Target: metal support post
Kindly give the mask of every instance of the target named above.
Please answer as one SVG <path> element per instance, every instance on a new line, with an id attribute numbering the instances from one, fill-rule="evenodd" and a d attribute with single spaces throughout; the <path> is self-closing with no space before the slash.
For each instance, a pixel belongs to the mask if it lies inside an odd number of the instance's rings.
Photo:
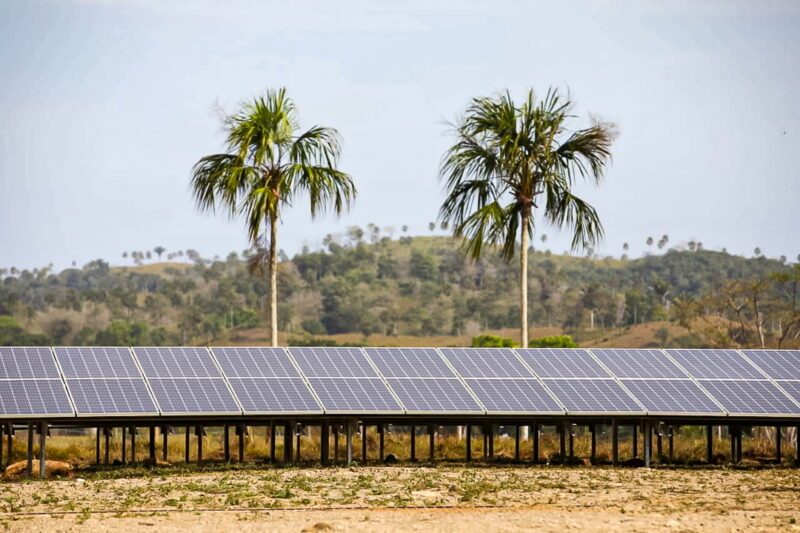
<path id="1" fill-rule="evenodd" d="M 361 433 L 361 459 L 362 463 L 366 464 L 367 460 L 367 431 L 368 427 L 366 422 L 362 420 Z"/>
<path id="2" fill-rule="evenodd" d="M 148 441 L 149 448 L 149 460 L 151 464 L 156 465 L 156 430 L 155 426 L 149 426 L 149 443 Z"/>
<path id="3" fill-rule="evenodd" d="M 800 426 L 796 426 L 795 431 L 795 466 L 800 467 Z"/>
<path id="4" fill-rule="evenodd" d="M 706 455 L 707 463 L 711 464 L 713 460 L 713 427 L 709 424 L 706 428 Z"/>
<path id="5" fill-rule="evenodd" d="M 46 469 L 46 445 L 47 427 L 47 422 L 43 421 L 40 424 L 40 443 L 39 473 L 40 479 L 45 479 Z"/>
<path id="6" fill-rule="evenodd" d="M 273 465 L 276 461 L 276 427 L 274 421 L 270 421 L 270 461 Z"/>
<path id="7" fill-rule="evenodd" d="M 781 445 L 782 435 L 781 426 L 776 426 L 775 430 L 776 430 L 776 462 L 779 466 L 782 462 Z"/>
<path id="8" fill-rule="evenodd" d="M 568 427 L 569 447 L 569 456 L 570 464 L 574 456 L 574 429 L 571 423 Z"/>
<path id="9" fill-rule="evenodd" d="M 110 462 L 110 434 L 111 432 L 109 427 L 104 427 L 103 431 L 104 431 L 104 462 L 107 466 Z"/>
<path id="10" fill-rule="evenodd" d="M 590 445 L 590 462 L 595 465 L 596 461 L 596 425 L 591 423 L 590 428 L 591 435 L 590 436 L 591 440 Z"/>
<path id="11" fill-rule="evenodd" d="M 412 424 L 410 427 L 410 459 L 412 462 L 416 461 L 416 427 Z"/>
<path id="12" fill-rule="evenodd" d="M 559 441 L 560 446 L 559 451 L 560 449 L 560 457 L 563 463 L 566 456 L 566 422 L 560 424 L 560 443 Z"/>
<path id="13" fill-rule="evenodd" d="M 230 461 L 230 438 L 229 425 L 224 423 L 223 430 L 223 450 L 224 462 L 229 463 Z"/>
<path id="14" fill-rule="evenodd" d="M 618 428 L 618 423 L 616 419 L 612 419 L 612 463 L 614 466 L 618 465 L 619 461 Z"/>
<path id="15" fill-rule="evenodd" d="M 433 462 L 435 457 L 434 458 L 435 452 L 434 454 L 435 446 L 435 429 L 433 425 L 429 425 L 428 429 L 429 435 L 429 461 Z"/>
<path id="16" fill-rule="evenodd" d="M 329 450 L 330 439 L 329 430 L 329 426 L 327 421 L 322 421 L 320 428 L 320 462 L 322 466 L 328 466 L 330 457 Z"/>
<path id="17" fill-rule="evenodd" d="M 34 426 L 33 422 L 28 422 L 27 430 L 27 465 L 26 474 L 28 478 L 32 477 L 33 471 L 33 462 L 34 430 Z"/>
<path id="18" fill-rule="evenodd" d="M 384 452 L 385 450 L 384 443 L 385 445 L 384 438 L 385 438 L 384 431 L 384 424 L 378 424 L 377 428 L 379 436 L 379 461 L 383 462 L 385 454 Z"/>
<path id="19" fill-rule="evenodd" d="M 120 460 L 122 465 L 125 465 L 127 461 L 127 436 L 126 427 L 122 425 L 121 430 L 121 441 L 120 439 L 121 447 L 121 451 Z"/>
<path id="20" fill-rule="evenodd" d="M 136 440 L 136 427 L 131 427 L 130 431 L 131 447 L 131 463 L 136 463 L 136 446 L 135 448 Z"/>
<path id="21" fill-rule="evenodd" d="M 296 434 L 296 444 L 294 452 L 295 461 L 299 463 L 302 459 L 301 450 L 301 440 L 303 428 L 299 424 L 295 423 L 292 427 Z"/>
<path id="22" fill-rule="evenodd" d="M 168 441 L 168 437 L 170 428 L 166 426 L 161 426 L 162 436 L 162 459 L 164 463 L 168 462 L 169 454 Z"/>
<path id="23" fill-rule="evenodd" d="M 657 454 L 657 458 L 660 462 L 663 455 L 663 445 L 662 440 L 663 426 L 660 422 L 656 427 L 656 433 L 657 441 L 656 439 Z"/>
<path id="24" fill-rule="evenodd" d="M 533 451 L 532 449 L 533 461 L 534 463 L 538 463 L 540 457 L 539 446 L 540 428 L 538 422 L 532 424 L 531 432 L 533 439 Z"/>
<path id="25" fill-rule="evenodd" d="M 488 425 L 484 424 L 482 426 L 483 448 L 482 447 L 483 458 L 485 461 L 488 457 L 489 437 Z"/>
<path id="26" fill-rule="evenodd" d="M 334 435 L 334 462 L 337 463 L 339 462 L 339 429 L 338 425 L 334 425 L 333 429 Z"/>
<path id="27" fill-rule="evenodd" d="M 189 463 L 190 459 L 190 426 L 187 425 L 185 429 L 185 456 L 184 458 L 186 463 Z"/>
<path id="28" fill-rule="evenodd" d="M 735 426 L 729 426 L 730 450 L 730 462 L 734 465 L 736 462 L 736 434 L 735 436 L 736 431 Z"/>
<path id="29" fill-rule="evenodd" d="M 634 424 L 632 428 L 632 458 L 638 458 L 638 443 L 639 439 L 638 432 L 638 424 Z"/>
<path id="30" fill-rule="evenodd" d="M 293 458 L 293 441 L 292 437 L 293 423 L 285 423 L 283 431 L 284 431 L 283 439 L 284 441 L 284 462 L 288 463 L 292 462 Z"/>
<path id="31" fill-rule="evenodd" d="M 515 430 L 515 460 L 518 461 L 520 460 L 520 446 L 521 426 L 517 423 Z"/>
<path id="32" fill-rule="evenodd" d="M 195 430 L 197 441 L 197 462 L 198 466 L 202 461 L 203 451 L 203 438 L 204 430 L 203 426 L 198 425 Z"/>
<path id="33" fill-rule="evenodd" d="M 675 428 L 672 426 L 669 427 L 668 444 L 668 456 L 671 462 L 674 460 L 674 436 Z"/>
<path id="34" fill-rule="evenodd" d="M 101 444 L 100 445 L 101 437 L 101 428 L 98 426 L 96 429 L 96 440 L 95 445 L 96 459 L 95 463 L 99 465 L 100 464 Z M 9 462 L 10 465 L 10 459 Z"/>
<path id="35" fill-rule="evenodd" d="M 488 429 L 489 429 L 489 433 L 488 437 L 489 441 L 489 458 L 494 460 L 494 448 L 495 432 L 495 428 L 494 424 L 489 424 Z"/>
<path id="36" fill-rule="evenodd" d="M 7 463 L 8 465 L 12 464 L 13 452 L 13 437 L 14 431 L 13 426 L 10 422 L 7 427 L 8 428 L 7 437 Z M 98 442 L 98 452 L 97 461 L 99 464 L 99 439 Z"/>
<path id="37" fill-rule="evenodd" d="M 652 446 L 652 428 L 649 421 L 645 421 L 644 424 L 645 440 L 644 444 L 645 450 L 645 467 L 650 468 L 651 464 Z"/>
<path id="38" fill-rule="evenodd" d="M 466 450 L 466 461 L 468 462 L 472 460 L 472 439 L 471 441 L 472 433 L 472 427 L 469 423 L 466 426 L 466 440 L 465 444 Z"/>
<path id="39" fill-rule="evenodd" d="M 243 463 L 245 459 L 245 439 L 247 428 L 246 426 L 237 423 L 238 449 L 238 459 L 239 463 Z"/>
<path id="40" fill-rule="evenodd" d="M 350 466 L 353 460 L 353 453 L 352 440 L 353 426 L 352 421 L 348 420 L 346 422 L 346 457 L 347 465 Z"/>

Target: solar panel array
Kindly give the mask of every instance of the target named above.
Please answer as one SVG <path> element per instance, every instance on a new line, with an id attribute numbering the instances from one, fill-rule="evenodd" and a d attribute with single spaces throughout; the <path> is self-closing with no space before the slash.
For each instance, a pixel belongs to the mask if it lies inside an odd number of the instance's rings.
<path id="1" fill-rule="evenodd" d="M 565 410 L 515 353 L 511 350 L 495 348 L 442 348 L 441 352 L 454 368 L 458 372 L 486 409 L 487 413 L 496 414 L 537 413 L 546 414 L 563 414 Z"/>
<path id="2" fill-rule="evenodd" d="M 182 347 L 0 347 L 0 419 L 122 416 L 387 414 L 496 415 L 563 415 L 678 416 L 800 417 L 800 350 L 743 350 L 573 349 L 300 347 L 296 348 Z"/>
<path id="3" fill-rule="evenodd" d="M 645 414 L 645 410 L 593 356 L 589 351 L 584 349 L 547 348 L 539 349 L 525 348 L 515 350 L 526 364 L 540 377 L 545 385 L 570 414 L 595 414 L 608 413 Z"/>
<path id="4" fill-rule="evenodd" d="M 365 348 L 366 352 L 405 408 L 409 413 L 434 413 L 438 412 L 470 414 L 483 414 L 484 410 L 457 375 L 434 348 Z"/>
<path id="5" fill-rule="evenodd" d="M 0 347 L 0 412 L 4 418 L 12 418 L 28 416 L 73 416 L 74 412 L 50 347 Z"/>

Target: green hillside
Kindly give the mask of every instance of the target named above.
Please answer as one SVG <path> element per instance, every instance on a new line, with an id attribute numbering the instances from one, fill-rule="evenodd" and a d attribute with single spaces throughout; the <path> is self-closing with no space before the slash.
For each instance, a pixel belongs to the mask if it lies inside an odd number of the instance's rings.
<path id="1" fill-rule="evenodd" d="M 762 334 L 766 345 L 798 343 L 797 306 L 791 302 L 791 292 L 799 267 L 762 257 L 746 258 L 713 251 L 675 251 L 631 260 L 558 255 L 536 249 L 530 256 L 530 315 L 534 334 L 570 333 L 580 342 L 606 344 L 615 339 L 631 338 L 627 343 L 673 345 L 760 345 Z M 452 238 L 441 237 L 374 238 L 367 243 L 360 232 L 353 232 L 344 243 L 327 238 L 325 251 L 305 251 L 279 263 L 279 326 L 288 342 L 310 342 L 313 337 L 363 343 L 400 344 L 401 339 L 434 337 L 441 343 L 466 343 L 473 336 L 489 332 L 512 335 L 518 325 L 517 264 L 507 264 L 490 253 L 477 263 L 466 258 Z M 206 260 L 193 253 L 189 263 L 157 263 L 115 268 L 100 260 L 56 273 L 47 268 L 7 275 L 0 281 L 0 344 L 186 344 L 232 342 L 264 342 L 261 330 L 267 282 L 247 270 L 248 251 L 243 257 L 233 252 L 224 260 Z M 650 331 L 649 335 L 633 335 L 631 331 Z"/>

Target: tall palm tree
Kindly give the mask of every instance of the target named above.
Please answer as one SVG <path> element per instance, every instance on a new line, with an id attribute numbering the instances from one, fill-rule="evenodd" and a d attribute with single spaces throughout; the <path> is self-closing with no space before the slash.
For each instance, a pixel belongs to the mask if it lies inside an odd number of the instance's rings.
<path id="1" fill-rule="evenodd" d="M 242 215 L 246 221 L 248 236 L 252 244 L 266 252 L 258 255 L 268 267 L 270 294 L 269 308 L 271 345 L 278 346 L 277 297 L 277 228 L 283 208 L 290 205 L 299 194 L 308 194 L 312 218 L 330 208 L 337 214 L 348 208 L 357 191 L 349 175 L 337 169 L 341 143 L 340 134 L 334 129 L 316 125 L 301 133 L 297 109 L 282 87 L 240 105 L 239 110 L 223 120 L 227 135 L 227 152 L 202 157 L 193 167 L 192 188 L 199 209 L 209 212 L 221 207 L 231 216 Z"/>
<path id="2" fill-rule="evenodd" d="M 538 101 L 532 89 L 521 104 L 516 104 L 509 94 L 473 99 L 460 121 L 453 126 L 457 142 L 445 153 L 440 172 L 449 193 L 440 210 L 440 218 L 451 223 L 455 237 L 463 239 L 467 252 L 476 260 L 486 245 L 502 245 L 502 255 L 508 261 L 512 261 L 520 236 L 520 297 L 521 345 L 528 345 L 527 290 L 528 242 L 534 231 L 534 211 L 540 209 L 544 219 L 557 228 L 568 228 L 573 234 L 572 249 L 593 245 L 602 238 L 603 228 L 596 209 L 572 193 L 571 188 L 577 177 L 599 181 L 611 156 L 611 146 L 615 135 L 613 124 L 594 121 L 590 127 L 569 132 L 565 124 L 571 116 L 571 102 L 561 97 L 556 89 L 551 89 Z"/>

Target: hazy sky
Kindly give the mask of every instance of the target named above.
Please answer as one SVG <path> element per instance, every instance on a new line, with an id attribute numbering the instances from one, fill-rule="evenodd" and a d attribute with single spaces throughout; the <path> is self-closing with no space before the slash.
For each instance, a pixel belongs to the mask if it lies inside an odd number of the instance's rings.
<path id="1" fill-rule="evenodd" d="M 750 254 L 757 245 L 769 256 L 798 256 L 800 217 L 800 2 L 791 2 L 461 2 L 273 2 L 162 0 L 3 0 L 0 11 L 0 267 L 66 266 L 100 257 L 120 264 L 122 252 L 164 246 L 169 250 L 195 248 L 208 257 L 247 247 L 242 222 L 196 212 L 188 185 L 191 165 L 200 157 L 223 148 L 215 101 L 227 109 L 269 87 L 286 86 L 298 105 L 304 125 L 321 124 L 338 128 L 345 140 L 342 168 L 353 175 L 360 193 L 353 209 L 344 218 L 311 220 L 305 203 L 284 214 L 278 245 L 291 254 L 353 224 L 409 227 L 409 233 L 426 235 L 443 197 L 438 175 L 439 161 L 450 140 L 444 122 L 455 118 L 471 98 L 509 89 L 519 98 L 527 88 L 568 87 L 582 117 L 591 113 L 619 124 L 613 164 L 603 185 L 579 189 L 598 209 L 608 232 L 600 253 L 619 255 L 626 240 L 635 256 L 643 252 L 647 236 L 670 235 L 671 246 L 698 239 L 707 248 Z M 543 226 L 553 252 L 566 250 L 569 238 Z"/>

